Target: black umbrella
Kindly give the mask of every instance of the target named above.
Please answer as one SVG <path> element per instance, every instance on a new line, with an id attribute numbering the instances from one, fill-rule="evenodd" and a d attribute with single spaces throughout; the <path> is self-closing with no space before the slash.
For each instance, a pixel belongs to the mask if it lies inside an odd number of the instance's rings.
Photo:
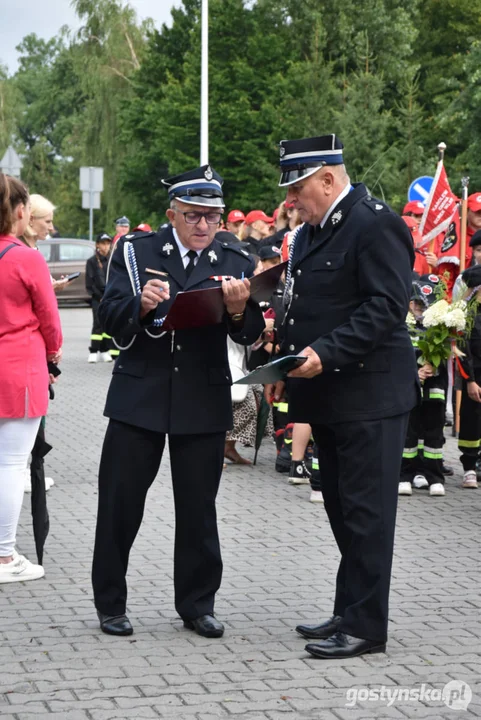
<path id="1" fill-rule="evenodd" d="M 32 452 L 32 457 L 30 469 L 31 483 L 31 507 L 34 537 L 38 562 L 42 566 L 44 545 L 49 531 L 49 518 L 46 499 L 45 477 L 44 466 L 44 458 L 52 448 L 45 440 L 44 419 L 42 419 Z"/>

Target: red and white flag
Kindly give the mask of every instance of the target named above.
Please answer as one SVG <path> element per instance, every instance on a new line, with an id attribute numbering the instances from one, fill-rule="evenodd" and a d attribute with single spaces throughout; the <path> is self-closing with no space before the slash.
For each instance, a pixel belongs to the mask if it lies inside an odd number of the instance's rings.
<path id="1" fill-rule="evenodd" d="M 457 209 L 458 199 L 451 190 L 443 162 L 443 160 L 439 160 L 433 182 L 420 225 L 419 230 L 423 239 L 423 245 L 429 242 L 439 235 L 447 230 L 452 222 Z"/>

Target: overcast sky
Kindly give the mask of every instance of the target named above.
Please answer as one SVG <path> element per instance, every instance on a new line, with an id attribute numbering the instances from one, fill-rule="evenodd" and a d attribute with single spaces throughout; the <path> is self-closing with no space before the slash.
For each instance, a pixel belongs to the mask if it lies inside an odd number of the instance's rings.
<path id="1" fill-rule="evenodd" d="M 15 48 L 27 34 L 34 33 L 47 40 L 53 37 L 61 26 L 67 25 L 73 29 L 77 29 L 81 25 L 70 4 L 70 0 L 16 0 L 12 2 L 8 0 L 0 0 L 0 64 L 7 65 L 10 75 L 16 71 L 18 54 Z M 129 4 L 136 10 L 139 18 L 144 19 L 150 16 L 154 21 L 156 26 L 160 28 L 162 23 L 171 24 L 171 7 L 181 5 L 181 0 L 130 0 Z"/>

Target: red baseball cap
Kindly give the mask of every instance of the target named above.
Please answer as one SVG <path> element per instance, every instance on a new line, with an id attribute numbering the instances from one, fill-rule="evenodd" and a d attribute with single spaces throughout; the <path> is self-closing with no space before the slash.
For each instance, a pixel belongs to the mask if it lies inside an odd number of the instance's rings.
<path id="1" fill-rule="evenodd" d="M 227 218 L 227 222 L 235 223 L 240 222 L 245 220 L 245 216 L 243 212 L 239 210 L 234 210 L 230 211 Z"/>
<path id="2" fill-rule="evenodd" d="M 263 211 L 259 210 L 254 210 L 249 212 L 245 218 L 246 225 L 251 225 L 258 220 L 261 220 L 269 224 L 273 224 L 274 220 L 273 218 L 266 215 Z"/>
<path id="3" fill-rule="evenodd" d="M 420 201 L 410 201 L 403 207 L 403 216 L 409 213 L 416 215 L 423 215 L 425 207 Z"/>
<path id="4" fill-rule="evenodd" d="M 474 193 L 469 196 L 467 203 L 468 209 L 474 212 L 478 212 L 481 211 L 481 193 Z"/>
<path id="5" fill-rule="evenodd" d="M 402 218 L 410 230 L 412 235 L 414 246 L 417 247 L 422 241 L 422 237 L 419 231 L 417 221 L 411 216 L 402 215 Z"/>
<path id="6" fill-rule="evenodd" d="M 151 226 L 146 223 L 142 223 L 138 225 L 131 231 L 134 232 L 139 231 L 148 232 L 146 231 L 151 232 L 152 230 Z"/>

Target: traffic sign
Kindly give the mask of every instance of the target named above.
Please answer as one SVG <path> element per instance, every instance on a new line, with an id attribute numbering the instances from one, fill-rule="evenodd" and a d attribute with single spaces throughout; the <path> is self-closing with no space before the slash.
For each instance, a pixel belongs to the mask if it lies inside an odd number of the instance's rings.
<path id="1" fill-rule="evenodd" d="M 89 239 L 93 241 L 93 209 L 100 209 L 100 194 L 103 190 L 103 167 L 88 166 L 90 167 L 80 167 L 80 180 L 79 185 L 82 192 L 82 208 L 89 209 Z"/>
<path id="2" fill-rule="evenodd" d="M 0 162 L 0 170 L 4 173 L 16 177 L 20 177 L 21 169 L 24 166 L 19 156 L 15 150 L 11 145 L 7 149 L 3 157 Z"/>
<path id="3" fill-rule="evenodd" d="M 429 195 L 434 178 L 430 176 L 421 176 L 413 181 L 409 187 L 408 192 L 408 201 L 420 201 L 425 205 Z"/>

